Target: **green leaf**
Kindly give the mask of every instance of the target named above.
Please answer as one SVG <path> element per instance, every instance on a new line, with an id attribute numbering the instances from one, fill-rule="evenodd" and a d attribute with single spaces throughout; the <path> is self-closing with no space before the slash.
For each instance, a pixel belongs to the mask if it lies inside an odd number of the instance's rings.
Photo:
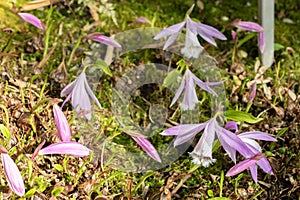
<path id="1" fill-rule="evenodd" d="M 207 199 L 209 200 L 232 200 L 230 198 L 222 197 L 214 197 L 212 198 Z"/>
<path id="2" fill-rule="evenodd" d="M 33 188 L 29 190 L 29 192 L 28 190 L 24 196 L 24 198 L 28 198 L 33 196 L 35 194 L 36 190 L 36 188 Z"/>
<path id="3" fill-rule="evenodd" d="M 52 195 L 52 196 L 56 197 L 57 196 L 61 193 L 63 192 L 64 188 L 65 187 L 56 187 L 58 188 L 54 188 L 51 193 Z"/>
<path id="4" fill-rule="evenodd" d="M 263 118 L 257 118 L 252 115 L 248 113 L 246 113 L 242 111 L 231 110 L 227 110 L 225 113 L 225 116 L 227 120 L 232 120 L 238 122 L 246 122 L 252 124 L 259 122 L 263 120 Z"/>
<path id="5" fill-rule="evenodd" d="M 284 48 L 284 46 L 278 43 L 274 43 L 274 51 L 276 51 L 280 50 Z"/>
<path id="6" fill-rule="evenodd" d="M 163 82 L 163 87 L 167 87 L 171 85 L 174 81 L 175 83 L 177 79 L 180 74 L 181 73 L 177 70 L 174 70 L 170 72 L 166 77 Z"/>
<path id="7" fill-rule="evenodd" d="M 207 193 L 209 197 L 214 197 L 213 191 L 209 189 L 207 192 Z"/>
<path id="8" fill-rule="evenodd" d="M 54 164 L 53 167 L 60 172 L 63 172 L 63 166 L 59 164 Z"/>
<path id="9" fill-rule="evenodd" d="M 284 127 L 286 128 L 282 128 L 278 133 L 276 136 L 276 138 L 277 138 L 281 137 L 285 132 L 286 134 L 286 132 L 288 129 L 288 127 Z"/>
<path id="10" fill-rule="evenodd" d="M 3 135 L 5 138 L 5 142 L 8 143 L 9 143 L 11 136 L 11 134 L 7 127 L 2 124 L 0 124 L 0 130 Z"/>
<path id="11" fill-rule="evenodd" d="M 103 70 L 104 73 L 110 76 L 112 76 L 112 74 L 109 67 L 105 62 L 106 61 L 101 60 L 97 60 L 96 63 L 96 64 L 99 68 Z"/>

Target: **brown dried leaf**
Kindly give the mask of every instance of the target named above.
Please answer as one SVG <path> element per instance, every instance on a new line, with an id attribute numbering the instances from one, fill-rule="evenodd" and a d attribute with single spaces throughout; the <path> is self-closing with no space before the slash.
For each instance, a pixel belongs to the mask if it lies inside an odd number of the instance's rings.
<path id="1" fill-rule="evenodd" d="M 43 7 L 48 6 L 59 2 L 62 0 L 35 0 L 33 1 L 24 3 L 21 9 L 21 11 L 28 11 Z"/>

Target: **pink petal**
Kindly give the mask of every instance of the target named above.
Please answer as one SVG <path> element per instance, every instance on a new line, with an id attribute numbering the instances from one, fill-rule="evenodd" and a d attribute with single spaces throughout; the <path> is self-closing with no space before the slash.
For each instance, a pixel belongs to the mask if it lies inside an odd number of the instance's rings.
<path id="1" fill-rule="evenodd" d="M 215 137 L 215 131 L 216 133 L 215 127 L 214 118 L 210 120 L 209 120 L 204 130 L 204 132 L 199 141 L 192 152 L 191 151 L 190 156 L 192 156 L 194 164 L 200 164 L 205 167 L 207 167 L 216 160 L 212 158 L 212 152 L 213 144 Z"/>
<path id="2" fill-rule="evenodd" d="M 15 193 L 19 196 L 23 196 L 25 193 L 25 189 L 23 180 L 20 172 L 18 168 L 14 162 L 8 154 L 1 154 L 2 163 L 3 163 L 4 170 L 7 180 L 9 186 L 12 190 Z"/>
<path id="3" fill-rule="evenodd" d="M 84 72 L 83 73 L 82 72 L 78 78 L 77 76 L 77 81 L 75 86 L 74 86 L 71 99 L 71 103 L 73 107 L 76 111 L 77 113 L 80 111 L 86 111 L 89 113 L 85 114 L 85 115 L 88 120 L 90 120 L 92 116 L 91 115 L 91 111 L 92 107 L 89 96 L 86 90 L 85 86 L 86 76 Z"/>
<path id="4" fill-rule="evenodd" d="M 77 81 L 77 79 L 73 81 L 69 84 L 61 91 L 60 96 L 63 97 L 69 95 L 72 91 Z"/>
<path id="5" fill-rule="evenodd" d="M 176 138 L 174 142 L 174 145 L 175 147 L 184 143 L 187 142 L 192 139 L 195 135 L 203 130 L 207 124 L 207 122 L 200 124 L 188 124 L 180 125 L 179 134 Z M 186 126 L 190 126 L 191 129 L 190 130 L 186 130 L 185 127 Z"/>
<path id="6" fill-rule="evenodd" d="M 185 76 L 183 76 L 181 83 L 179 87 L 176 91 L 173 99 L 171 103 L 170 107 L 177 101 L 183 91 L 185 84 Z"/>
<path id="7" fill-rule="evenodd" d="M 137 24 L 138 23 L 149 23 L 150 24 L 151 23 L 150 20 L 145 17 L 142 16 L 136 19 Z"/>
<path id="8" fill-rule="evenodd" d="M 256 184 L 258 180 L 257 179 L 257 165 L 253 165 L 249 166 L 249 167 L 252 178 Z"/>
<path id="9" fill-rule="evenodd" d="M 251 132 L 246 132 L 239 134 L 239 137 L 244 138 L 256 139 L 257 140 L 272 141 L 276 142 L 277 140 L 273 137 L 263 132 L 257 131 L 249 131 Z"/>
<path id="10" fill-rule="evenodd" d="M 71 133 L 69 125 L 67 119 L 61 109 L 56 103 L 53 107 L 54 117 L 56 125 L 58 132 L 59 138 L 60 136 L 61 141 L 66 142 L 72 141 L 71 140 Z"/>
<path id="11" fill-rule="evenodd" d="M 240 173 L 251 166 L 256 164 L 257 160 L 252 158 L 247 158 L 249 159 L 246 159 L 233 166 L 226 174 L 225 176 L 233 176 Z"/>
<path id="12" fill-rule="evenodd" d="M 97 105 L 99 108 L 103 108 L 102 107 L 100 103 L 97 98 L 92 91 L 86 79 L 85 78 L 84 85 L 85 83 L 85 88 L 88 94 Z"/>
<path id="13" fill-rule="evenodd" d="M 239 28 L 250 31 L 255 32 L 259 32 L 263 31 L 263 28 L 258 24 L 254 22 L 242 21 L 240 21 L 236 26 Z"/>
<path id="14" fill-rule="evenodd" d="M 234 132 L 237 132 L 238 130 L 238 126 L 236 122 L 234 121 L 230 121 L 228 122 L 227 122 L 224 128 L 228 130 L 234 130 Z"/>
<path id="15" fill-rule="evenodd" d="M 111 38 L 103 35 L 99 33 L 94 33 L 90 34 L 86 36 L 84 36 L 88 39 L 94 40 L 94 41 L 115 47 L 121 48 L 121 45 L 117 42 Z"/>
<path id="16" fill-rule="evenodd" d="M 41 21 L 40 19 L 39 19 L 35 16 L 31 14 L 27 13 L 18 13 L 18 14 L 22 19 L 38 28 L 43 30 L 44 31 L 46 30 L 45 26 Z"/>
<path id="17" fill-rule="evenodd" d="M 262 168 L 264 172 L 269 174 L 272 175 L 274 174 L 272 170 L 272 166 L 271 168 L 269 161 L 268 162 L 267 158 L 263 157 L 262 159 L 258 160 L 257 164 Z"/>
<path id="18" fill-rule="evenodd" d="M 182 30 L 186 22 L 187 21 L 183 21 L 183 22 L 176 24 L 173 25 L 165 29 L 164 29 L 160 32 L 152 39 L 157 40 L 159 39 L 170 35 L 177 34 Z"/>
<path id="19" fill-rule="evenodd" d="M 60 143 L 55 143 L 48 146 L 40 150 L 39 153 L 40 155 L 55 154 L 66 154 L 81 157 L 89 155 L 91 152 L 92 151 L 83 145 L 77 142 L 58 142 Z"/>
<path id="20" fill-rule="evenodd" d="M 152 158 L 157 161 L 161 163 L 161 160 L 159 155 L 156 149 L 155 148 L 147 139 L 139 137 L 132 137 L 146 153 Z"/>

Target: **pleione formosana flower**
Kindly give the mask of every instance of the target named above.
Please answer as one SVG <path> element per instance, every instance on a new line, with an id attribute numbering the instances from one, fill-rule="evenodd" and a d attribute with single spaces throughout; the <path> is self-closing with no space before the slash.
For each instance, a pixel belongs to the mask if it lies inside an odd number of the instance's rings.
<path id="1" fill-rule="evenodd" d="M 1 159 L 5 174 L 8 184 L 12 191 L 19 196 L 23 196 L 25 193 L 25 188 L 23 180 L 20 172 L 14 161 L 12 159 L 8 154 L 8 151 L 2 146 L 0 146 Z"/>
<path id="2" fill-rule="evenodd" d="M 198 133 L 204 130 L 202 135 L 190 155 L 193 159 L 192 162 L 207 167 L 216 161 L 212 156 L 214 143 L 218 140 L 223 148 L 235 164 L 236 162 L 236 152 L 238 152 L 247 159 L 236 165 L 232 169 L 226 176 L 232 176 L 248 168 L 249 168 L 254 181 L 257 182 L 257 168 L 256 164 L 260 166 L 266 173 L 273 174 L 272 169 L 268 161 L 262 153 L 262 150 L 260 146 L 255 140 L 276 141 L 276 139 L 269 135 L 263 132 L 257 131 L 244 132 L 239 134 L 237 123 L 233 121 L 226 124 L 225 128 L 220 126 L 215 117 L 214 117 L 204 123 L 196 124 L 184 124 L 172 127 L 165 130 L 159 134 L 166 136 L 176 136 L 174 143 L 175 147 L 187 142 L 194 138 Z M 228 130 L 236 131 L 234 133 Z"/>
<path id="3" fill-rule="evenodd" d="M 67 120 L 60 107 L 56 104 L 53 107 L 55 121 L 58 132 L 59 138 L 60 136 L 61 141 L 50 145 L 44 148 L 42 148 L 45 143 L 45 140 L 38 146 L 32 156 L 31 160 L 35 160 L 34 159 L 37 155 L 58 154 L 65 154 L 74 156 L 81 157 L 89 155 L 92 151 L 88 148 L 80 143 L 71 141 L 71 133 L 69 125 Z"/>
<path id="4" fill-rule="evenodd" d="M 92 110 L 92 105 L 90 99 L 91 98 L 96 104 L 99 108 L 103 108 L 102 107 L 96 96 L 95 96 L 88 83 L 85 72 L 83 71 L 75 80 L 68 85 L 62 90 L 60 95 L 63 97 L 63 96 L 67 96 L 67 97 L 64 102 L 63 105 L 68 101 L 71 99 L 71 103 L 73 107 L 76 111 L 77 113 L 81 111 L 85 112 L 85 117 L 89 120 L 91 120 L 92 116 L 91 114 Z"/>
<path id="5" fill-rule="evenodd" d="M 179 87 L 176 91 L 173 99 L 170 106 L 174 105 L 174 104 L 178 99 L 183 91 L 185 89 L 184 94 L 183 100 L 180 104 L 181 109 L 184 110 L 192 110 L 196 107 L 195 106 L 199 101 L 196 92 L 195 88 L 195 84 L 199 86 L 202 89 L 210 93 L 210 94 L 217 95 L 215 91 L 210 88 L 210 86 L 218 85 L 224 83 L 222 82 L 204 82 L 202 81 L 197 77 L 188 69 L 187 69 L 182 79 L 181 83 Z"/>
<path id="6" fill-rule="evenodd" d="M 228 25 L 226 26 L 234 26 L 242 30 L 244 30 L 252 32 L 258 32 L 258 46 L 260 50 L 261 53 L 263 53 L 265 49 L 265 36 L 263 28 L 258 24 L 254 22 L 246 21 L 241 21 L 240 19 L 236 19 Z"/>
<path id="7" fill-rule="evenodd" d="M 189 16 L 194 6 L 194 4 L 189 10 L 184 21 L 177 24 L 172 25 L 158 33 L 153 39 L 157 40 L 166 37 L 170 36 L 169 37 L 163 47 L 163 50 L 165 50 L 175 42 L 176 38 L 177 38 L 184 27 L 186 24 L 186 36 L 184 49 L 183 47 L 181 51 L 184 55 L 189 58 L 192 57 L 197 58 L 199 54 L 202 50 L 203 48 L 200 44 L 197 38 L 197 34 L 201 37 L 206 41 L 211 44 L 215 46 L 217 46 L 215 41 L 214 38 L 220 39 L 221 40 L 225 40 L 227 39 L 224 34 L 223 34 L 215 28 L 211 26 L 193 21 Z"/>

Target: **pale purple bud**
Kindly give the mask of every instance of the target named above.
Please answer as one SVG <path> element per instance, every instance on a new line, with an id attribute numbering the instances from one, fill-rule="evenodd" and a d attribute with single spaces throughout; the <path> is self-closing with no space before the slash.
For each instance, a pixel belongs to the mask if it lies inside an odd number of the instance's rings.
<path id="1" fill-rule="evenodd" d="M 237 33 L 235 31 L 231 30 L 231 34 L 234 41 L 235 40 L 237 39 Z"/>
<path id="2" fill-rule="evenodd" d="M 252 86 L 249 98 L 248 103 L 248 104 L 253 102 L 254 99 L 256 95 L 256 89 L 257 83 L 255 82 Z"/>
<path id="3" fill-rule="evenodd" d="M 71 134 L 69 125 L 67 119 L 61 109 L 56 103 L 53 107 L 54 117 L 56 125 L 58 132 L 59 138 L 60 136 L 61 141 L 66 142 L 72 141 L 71 140 Z"/>
<path id="4" fill-rule="evenodd" d="M 99 33 L 94 33 L 84 36 L 88 39 L 90 39 L 103 44 L 108 45 L 115 47 L 121 48 L 121 45 L 117 42 L 111 38 L 103 35 Z"/>
<path id="5" fill-rule="evenodd" d="M 18 14 L 22 19 L 38 28 L 44 30 L 42 31 L 46 31 L 46 27 L 45 26 L 41 21 L 40 19 L 39 19 L 35 16 L 31 14 L 27 13 L 18 13 Z"/>

